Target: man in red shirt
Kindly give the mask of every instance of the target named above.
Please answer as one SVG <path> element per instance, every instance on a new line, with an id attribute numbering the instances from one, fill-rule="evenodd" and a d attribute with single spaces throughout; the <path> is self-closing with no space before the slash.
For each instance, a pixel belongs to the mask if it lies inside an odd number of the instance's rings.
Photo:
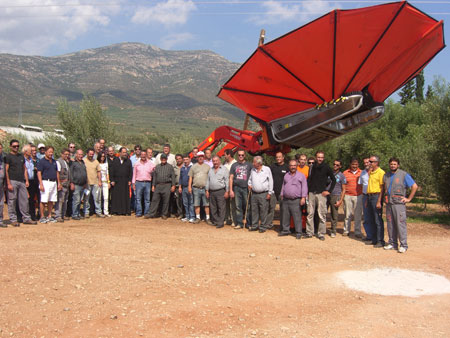
<path id="1" fill-rule="evenodd" d="M 352 217 L 354 218 L 354 233 L 356 238 L 362 238 L 361 227 L 362 211 L 363 203 L 362 186 L 357 183 L 361 174 L 361 170 L 359 168 L 359 163 L 357 158 L 353 158 L 350 163 L 349 169 L 345 170 L 343 174 L 346 178 L 347 182 L 344 199 L 345 218 L 344 225 L 344 236 L 348 235 L 351 229 L 351 225 Z"/>

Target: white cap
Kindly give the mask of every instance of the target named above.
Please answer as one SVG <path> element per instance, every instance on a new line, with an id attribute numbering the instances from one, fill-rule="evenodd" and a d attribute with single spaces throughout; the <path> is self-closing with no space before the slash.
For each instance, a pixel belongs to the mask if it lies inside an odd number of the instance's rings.
<path id="1" fill-rule="evenodd" d="M 203 151 L 198 151 L 196 155 L 198 156 L 196 157 L 200 156 L 204 156 L 205 155 Z"/>
<path id="2" fill-rule="evenodd" d="M 41 144 L 38 144 L 37 148 L 40 149 L 41 148 L 45 148 L 45 145 L 43 143 L 39 143 Z"/>

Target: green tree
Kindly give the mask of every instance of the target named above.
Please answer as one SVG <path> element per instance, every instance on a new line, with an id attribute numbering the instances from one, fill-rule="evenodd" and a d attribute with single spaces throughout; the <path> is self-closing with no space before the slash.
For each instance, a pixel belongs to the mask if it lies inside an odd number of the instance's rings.
<path id="1" fill-rule="evenodd" d="M 400 98 L 401 98 L 400 103 L 403 105 L 414 100 L 415 94 L 415 83 L 414 79 L 405 84 L 405 85 L 401 90 L 399 94 Z"/>
<path id="2" fill-rule="evenodd" d="M 100 104 L 93 96 L 85 95 L 80 104 L 79 107 L 76 108 L 69 104 L 65 99 L 61 99 L 58 103 L 57 111 L 61 129 L 63 129 L 67 140 L 76 144 L 84 150 L 93 146 L 96 141 L 100 138 L 104 138 L 108 141 L 114 140 L 116 134 L 114 127 L 102 108 Z"/>
<path id="3" fill-rule="evenodd" d="M 423 103 L 424 99 L 424 86 L 425 82 L 423 69 L 415 78 L 415 100 L 420 103 Z"/>

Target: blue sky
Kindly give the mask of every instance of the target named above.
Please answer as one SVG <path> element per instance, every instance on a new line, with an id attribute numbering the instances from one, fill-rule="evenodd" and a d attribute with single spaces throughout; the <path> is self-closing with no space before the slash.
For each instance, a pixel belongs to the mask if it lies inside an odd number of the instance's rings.
<path id="1" fill-rule="evenodd" d="M 178 50 L 191 49 L 209 49 L 235 62 L 244 62 L 256 48 L 261 27 L 266 30 L 266 42 L 271 40 L 316 18 L 335 8 L 345 9 L 363 7 L 383 3 L 383 1 L 355 1 L 351 0 L 333 1 L 314 0 L 310 1 L 276 0 L 265 1 L 239 0 L 140 0 L 133 1 L 116 0 L 0 0 L 0 53 L 53 56 L 122 42 L 140 42 L 157 46 L 164 49 Z M 425 70 L 427 84 L 431 82 L 436 75 L 440 75 L 450 82 L 450 51 L 446 47 Z M 411 1 L 412 4 L 436 19 L 445 21 L 450 19 L 450 1 Z M 450 36 L 449 31 L 450 23 L 445 26 L 446 37 Z"/>

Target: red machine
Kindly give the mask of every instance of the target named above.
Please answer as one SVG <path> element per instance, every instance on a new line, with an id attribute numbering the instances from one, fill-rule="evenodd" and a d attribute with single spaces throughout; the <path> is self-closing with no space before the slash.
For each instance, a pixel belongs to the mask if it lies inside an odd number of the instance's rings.
<path id="1" fill-rule="evenodd" d="M 408 3 L 404 1 L 350 10 L 335 10 L 266 44 L 262 43 L 250 57 L 221 88 L 218 97 L 241 109 L 251 118 L 260 124 L 261 130 L 257 132 L 225 126 L 219 127 L 199 146 L 200 150 L 210 148 L 214 150 L 222 141 L 228 144 L 218 152 L 220 156 L 226 148 L 240 148 L 252 154 L 271 153 L 278 151 L 288 152 L 292 148 L 316 146 L 379 119 L 384 113 L 384 100 L 418 74 L 445 46 L 443 31 L 443 21 L 437 21 Z"/>

